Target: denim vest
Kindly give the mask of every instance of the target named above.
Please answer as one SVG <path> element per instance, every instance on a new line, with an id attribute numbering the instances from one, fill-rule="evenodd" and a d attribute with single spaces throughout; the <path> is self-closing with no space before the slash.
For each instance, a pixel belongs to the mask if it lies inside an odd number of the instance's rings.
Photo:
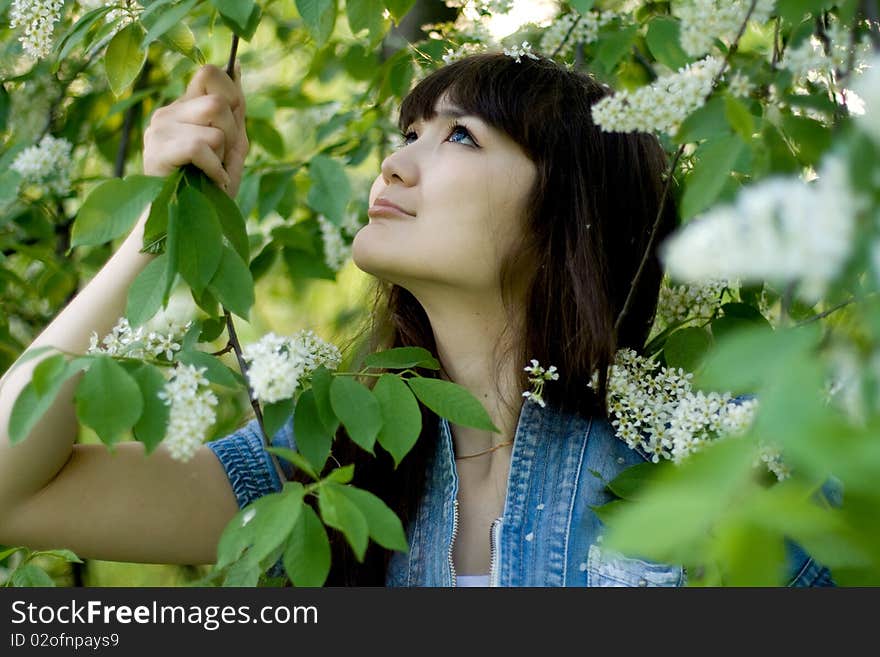
<path id="1" fill-rule="evenodd" d="M 604 486 L 626 468 L 649 459 L 648 455 L 627 445 L 616 437 L 608 420 L 559 412 L 549 404 L 544 408 L 530 400 L 524 400 L 518 421 L 508 477 L 508 487 L 502 516 L 492 523 L 490 531 L 490 586 L 522 587 L 589 586 L 684 586 L 688 576 L 683 566 L 658 563 L 612 552 L 602 547 L 603 524 L 590 507 L 604 504 L 615 498 Z M 455 572 L 452 557 L 458 522 L 458 477 L 454 460 L 452 435 L 447 419 L 440 418 L 439 440 L 427 463 L 425 488 L 418 509 L 406 530 L 409 552 L 393 552 L 386 577 L 386 586 L 455 587 Z M 263 446 L 258 426 L 253 421 L 235 433 L 208 444 L 224 467 L 241 508 L 262 495 L 281 490 L 282 485 Z M 816 562 L 796 544 L 786 540 L 786 581 L 789 586 L 834 586 L 829 570 Z M 272 440 L 273 445 L 295 448 L 291 421 Z M 293 475 L 290 464 L 281 463 L 287 477 Z"/>

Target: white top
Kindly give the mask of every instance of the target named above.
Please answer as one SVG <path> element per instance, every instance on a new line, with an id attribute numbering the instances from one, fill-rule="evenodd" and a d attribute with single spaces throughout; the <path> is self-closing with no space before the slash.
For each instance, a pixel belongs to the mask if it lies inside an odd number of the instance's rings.
<path id="1" fill-rule="evenodd" d="M 488 573 L 483 575 L 456 575 L 456 587 L 489 587 L 489 577 Z"/>

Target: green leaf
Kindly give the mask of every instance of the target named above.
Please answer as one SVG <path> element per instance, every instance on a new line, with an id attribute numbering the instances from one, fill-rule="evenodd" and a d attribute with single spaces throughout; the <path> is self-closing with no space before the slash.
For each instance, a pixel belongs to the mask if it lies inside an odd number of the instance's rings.
<path id="1" fill-rule="evenodd" d="M 49 392 L 57 379 L 62 376 L 68 366 L 65 354 L 56 354 L 45 359 L 37 364 L 33 372 L 32 381 L 34 389 L 38 396 L 43 396 Z"/>
<path id="2" fill-rule="evenodd" d="M 296 524 L 304 505 L 303 500 L 304 488 L 299 482 L 288 482 L 281 492 L 267 494 L 257 499 L 237 514 L 225 529 L 218 544 L 218 557 L 217 568 L 223 568 L 239 558 L 241 551 L 249 547 L 245 560 L 258 563 L 286 541 L 289 534 Z"/>
<path id="3" fill-rule="evenodd" d="M 15 444 L 25 439 L 38 421 L 54 401 L 63 383 L 68 379 L 83 369 L 88 359 L 76 359 L 67 364 L 66 368 L 61 374 L 56 376 L 42 395 L 38 394 L 31 380 L 21 391 L 13 406 L 9 422 L 9 436 L 11 444 Z"/>
<path id="4" fill-rule="evenodd" d="M 345 427 L 351 439 L 369 453 L 374 454 L 373 447 L 377 436 L 382 424 L 382 419 L 379 403 L 372 391 L 352 377 L 344 376 L 336 376 L 330 386 L 330 400 L 333 411 Z"/>
<path id="5" fill-rule="evenodd" d="M 49 550 L 41 550 L 35 553 L 34 556 L 46 556 L 61 559 L 69 563 L 84 563 L 74 552 L 68 549 L 53 549 Z"/>
<path id="6" fill-rule="evenodd" d="M 199 296 L 218 270 L 223 252 L 222 230 L 213 207 L 206 197 L 195 188 L 186 186 L 178 194 L 179 216 L 182 220 L 178 233 L 177 267 L 180 274 L 193 290 Z"/>
<path id="7" fill-rule="evenodd" d="M 384 33 L 385 21 L 382 16 L 384 8 L 382 0 L 346 0 L 346 11 L 349 24 L 352 34 L 356 35 L 363 30 L 369 30 L 370 43 L 376 43 Z"/>
<path id="8" fill-rule="evenodd" d="M 275 455 L 282 459 L 291 463 L 296 467 L 301 469 L 314 479 L 317 480 L 320 478 L 311 463 L 300 453 L 287 448 L 279 447 L 267 447 L 266 451 Z"/>
<path id="9" fill-rule="evenodd" d="M 241 383 L 232 370 L 225 365 L 216 357 L 202 351 L 185 349 L 177 354 L 176 359 L 183 363 L 206 369 L 204 376 L 212 383 L 232 388 L 240 387 Z"/>
<path id="10" fill-rule="evenodd" d="M 592 9 L 595 4 L 595 0 L 569 0 L 568 4 L 578 12 L 582 14 L 586 14 Z"/>
<path id="11" fill-rule="evenodd" d="M 629 467 L 620 472 L 613 480 L 605 485 L 616 495 L 623 500 L 638 500 L 642 495 L 644 486 L 655 479 L 662 468 L 667 467 L 665 462 L 658 463 L 644 462 Z"/>
<path id="12" fill-rule="evenodd" d="M 108 45 L 104 58 L 104 65 L 110 87 L 114 94 L 118 97 L 132 84 L 139 74 L 146 60 L 147 49 L 140 47 L 144 33 L 143 27 L 137 22 L 132 22 L 117 33 Z"/>
<path id="13" fill-rule="evenodd" d="M 77 417 L 82 424 L 93 429 L 101 440 L 109 446 L 118 441 L 122 433 L 132 427 L 140 418 L 143 408 L 143 401 L 138 383 L 116 361 L 107 356 L 97 356 L 93 361 L 76 390 L 75 396 Z"/>
<path id="14" fill-rule="evenodd" d="M 734 393 L 755 392 L 765 380 L 779 370 L 781 364 L 797 354 L 809 359 L 808 353 L 819 341 L 819 328 L 814 324 L 795 328 L 776 331 L 762 327 L 746 328 L 720 340 L 715 348 L 705 358 L 701 371 L 694 376 L 693 387 L 701 389 L 729 390 Z"/>
<path id="15" fill-rule="evenodd" d="M 399 377 L 388 374 L 382 374 L 372 391 L 379 403 L 383 423 L 377 438 L 380 445 L 392 455 L 396 468 L 404 457 L 413 447 L 421 434 L 422 420 L 420 408 L 412 392 Z"/>
<path id="16" fill-rule="evenodd" d="M 365 490 L 349 486 L 334 486 L 334 488 L 356 505 L 366 519 L 370 538 L 383 547 L 404 552 L 408 552 L 408 544 L 405 533 L 399 518 L 379 497 Z"/>
<path id="17" fill-rule="evenodd" d="M 166 382 L 165 378 L 157 367 L 144 363 L 129 373 L 133 380 L 137 383 L 142 397 L 143 409 L 141 416 L 133 428 L 134 438 L 144 444 L 146 454 L 152 454 L 165 436 L 170 412 L 170 408 L 157 395 L 163 390 Z"/>
<path id="18" fill-rule="evenodd" d="M 339 425 L 339 421 L 333 411 L 329 396 L 330 386 L 334 377 L 325 366 L 321 365 L 313 371 L 311 379 L 311 390 L 313 391 L 315 401 L 320 418 L 328 434 L 334 437 Z"/>
<path id="19" fill-rule="evenodd" d="M 611 73 L 626 53 L 630 51 L 634 44 L 638 33 L 638 25 L 629 25 L 615 28 L 602 33 L 597 45 L 595 60 L 606 73 Z"/>
<path id="20" fill-rule="evenodd" d="M 269 121 L 255 118 L 249 118 L 247 122 L 247 133 L 250 135 L 252 142 L 258 144 L 274 157 L 280 159 L 284 157 L 285 153 L 285 144 L 282 136 L 277 130 Z"/>
<path id="21" fill-rule="evenodd" d="M 362 562 L 366 551 L 369 535 L 368 523 L 362 511 L 345 495 L 338 490 L 339 486 L 329 483 L 320 488 L 318 503 L 321 517 L 326 525 L 341 531 L 351 546 L 358 561 Z"/>
<path id="22" fill-rule="evenodd" d="M 496 433 L 500 433 L 483 406 L 472 394 L 469 390 L 458 384 L 440 379 L 433 379 L 418 377 L 412 377 L 405 380 L 421 402 L 430 409 L 440 416 L 446 418 L 455 424 L 476 428 Z"/>
<path id="23" fill-rule="evenodd" d="M 722 137 L 705 143 L 698 148 L 698 161 L 691 174 L 687 177 L 681 212 L 683 218 L 690 218 L 709 208 L 719 196 L 737 160 L 745 149 L 745 145 L 737 135 Z"/>
<path id="24" fill-rule="evenodd" d="M 133 175 L 122 179 L 111 179 L 100 184 L 90 193 L 77 214 L 71 234 L 71 246 L 97 245 L 105 243 L 128 232 L 147 207 L 158 195 L 164 183 L 162 178 L 139 175 Z"/>
<path id="25" fill-rule="evenodd" d="M 684 52 L 680 45 L 680 34 L 679 21 L 663 16 L 657 16 L 649 22 L 646 40 L 650 52 L 657 61 L 674 70 L 684 67 L 690 60 L 689 56 Z"/>
<path id="26" fill-rule="evenodd" d="M 144 50 L 154 41 L 179 24 L 185 16 L 187 16 L 199 0 L 185 0 L 185 1 L 160 13 L 158 18 L 154 20 L 148 20 L 145 24 L 148 28 L 147 32 L 142 41 L 141 46 Z M 247 4 L 241 0 L 237 0 L 235 4 Z"/>
<path id="27" fill-rule="evenodd" d="M 245 263 L 250 259 L 250 249 L 245 220 L 236 203 L 224 192 L 217 187 L 207 176 L 203 176 L 201 191 L 211 204 L 221 225 L 223 234 Z"/>
<path id="28" fill-rule="evenodd" d="M 44 571 L 34 564 L 28 563 L 21 566 L 14 571 L 11 576 L 11 582 L 14 587 L 55 587 L 56 585 L 53 579 Z"/>
<path id="29" fill-rule="evenodd" d="M 681 124 L 674 138 L 676 143 L 681 144 L 722 137 L 731 134 L 731 128 L 727 118 L 726 107 L 723 98 L 719 96 L 711 98 L 702 106 L 689 115 Z"/>
<path id="30" fill-rule="evenodd" d="M 53 66 L 53 73 L 55 73 L 62 62 L 66 60 L 68 56 L 86 37 L 90 29 L 95 23 L 103 18 L 113 8 L 110 6 L 104 6 L 90 11 L 82 15 L 73 27 L 56 44 L 55 49 L 58 53 Z"/>
<path id="31" fill-rule="evenodd" d="M 296 6 L 308 30 L 318 45 L 322 45 L 329 39 L 335 25 L 337 14 L 337 0 L 296 0 Z"/>
<path id="32" fill-rule="evenodd" d="M 297 401 L 294 416 L 294 435 L 297 448 L 314 467 L 317 472 L 322 471 L 331 449 L 332 441 L 332 434 L 328 432 L 320 416 L 315 396 L 314 390 L 310 388 L 302 392 Z"/>
<path id="33" fill-rule="evenodd" d="M 161 307 L 165 290 L 167 286 L 168 269 L 167 254 L 163 253 L 148 264 L 135 279 L 129 289 L 126 310 L 126 316 L 133 328 L 140 326 L 155 315 Z"/>
<path id="34" fill-rule="evenodd" d="M 667 366 L 671 368 L 681 368 L 688 372 L 696 371 L 702 359 L 712 345 L 712 338 L 705 329 L 697 327 L 686 327 L 676 331 L 669 336 L 664 346 L 664 353 Z"/>
<path id="35" fill-rule="evenodd" d="M 415 3 L 415 0 L 384 0 L 385 7 L 386 7 L 394 19 L 396 23 L 400 23 L 404 16 L 408 13 Z"/>
<path id="36" fill-rule="evenodd" d="M 180 53 L 198 65 L 204 65 L 206 61 L 205 57 L 196 44 L 196 37 L 190 28 L 184 22 L 179 22 L 174 25 L 159 38 L 162 43 L 171 49 Z"/>
<path id="37" fill-rule="evenodd" d="M 816 120 L 807 117 L 788 114 L 783 116 L 782 127 L 784 131 L 791 139 L 794 144 L 800 159 L 805 165 L 817 165 L 832 143 L 832 136 L 831 129 Z"/>
<path id="38" fill-rule="evenodd" d="M 216 273 L 208 285 L 208 290 L 216 296 L 223 306 L 243 319 L 247 319 L 254 302 L 254 286 L 253 279 L 247 266 L 237 253 L 231 248 L 224 246 L 221 261 Z"/>
<path id="39" fill-rule="evenodd" d="M 231 21 L 242 30 L 246 29 L 252 13 L 256 5 L 254 0 L 211 0 L 211 2 L 220 13 L 224 17 Z"/>
<path id="40" fill-rule="evenodd" d="M 429 369 L 439 369 L 439 363 L 428 350 L 420 347 L 400 347 L 370 354 L 365 358 L 364 363 L 368 367 L 391 369 L 404 369 L 412 367 L 423 367 Z"/>
<path id="41" fill-rule="evenodd" d="M 725 108 L 725 114 L 729 123 L 736 133 L 740 135 L 744 141 L 748 142 L 755 131 L 754 118 L 746 105 L 736 97 L 728 94 L 724 96 Z"/>
<path id="42" fill-rule="evenodd" d="M 346 484 L 352 481 L 354 474 L 354 464 L 348 464 L 348 465 L 336 468 L 326 477 L 326 481 L 330 481 L 342 484 Z"/>
<path id="43" fill-rule="evenodd" d="M 351 188 L 343 166 L 337 161 L 323 155 L 317 155 L 310 161 L 309 168 L 312 185 L 308 192 L 307 203 L 315 212 L 323 214 L 333 223 L 338 226 L 344 221 L 344 213 L 351 196 Z"/>
<path id="44" fill-rule="evenodd" d="M 144 252 L 159 253 L 164 247 L 169 217 L 169 205 L 175 197 L 176 192 L 183 174 L 183 170 L 179 168 L 163 180 L 161 190 L 152 202 L 144 231 Z"/>
<path id="45" fill-rule="evenodd" d="M 283 556 L 283 562 L 286 572 L 295 587 L 318 587 L 324 584 L 329 573 L 331 562 L 331 549 L 324 526 L 311 506 L 304 505 L 300 518 L 290 535 Z"/>
<path id="46" fill-rule="evenodd" d="M 292 416 L 294 409 L 294 403 L 292 399 L 286 399 L 272 403 L 268 403 L 263 406 L 263 421 L 265 430 L 270 439 L 278 433 Z"/>

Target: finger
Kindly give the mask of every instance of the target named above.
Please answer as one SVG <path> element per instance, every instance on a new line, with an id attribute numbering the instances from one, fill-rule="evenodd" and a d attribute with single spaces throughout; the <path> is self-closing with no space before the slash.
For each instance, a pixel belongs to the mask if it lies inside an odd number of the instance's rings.
<path id="1" fill-rule="evenodd" d="M 169 117 L 175 122 L 218 128 L 224 133 L 226 141 L 225 149 L 229 148 L 239 140 L 239 128 L 232 110 L 224 98 L 216 95 L 204 95 L 196 98 L 175 103 L 174 115 Z"/>
<path id="2" fill-rule="evenodd" d="M 191 162 L 200 169 L 220 188 L 226 190 L 229 186 L 231 182 L 230 178 L 223 166 L 220 158 L 205 142 L 199 142 L 194 148 L 190 155 Z"/>
<path id="3" fill-rule="evenodd" d="M 225 139 L 223 134 L 219 129 L 193 125 L 189 127 L 183 136 L 179 132 L 164 135 L 165 152 L 166 156 L 165 160 L 167 164 L 176 167 L 192 163 L 202 170 L 219 185 L 229 184 L 230 180 L 228 175 L 224 169 L 222 161 L 223 154 L 220 150 Z"/>
<path id="4" fill-rule="evenodd" d="M 196 72 L 182 97 L 184 99 L 192 99 L 202 95 L 211 94 L 219 95 L 225 98 L 232 108 L 240 104 L 242 95 L 235 83 L 222 69 L 212 65 L 205 65 Z"/>

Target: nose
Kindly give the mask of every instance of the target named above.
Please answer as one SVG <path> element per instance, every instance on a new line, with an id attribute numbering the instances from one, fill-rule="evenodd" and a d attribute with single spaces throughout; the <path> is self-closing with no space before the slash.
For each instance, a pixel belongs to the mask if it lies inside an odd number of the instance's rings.
<path id="1" fill-rule="evenodd" d="M 417 180 L 417 166 L 411 153 L 412 149 L 405 146 L 388 155 L 383 161 L 381 165 L 381 171 L 382 177 L 386 185 L 390 185 L 395 180 L 407 186 L 411 186 L 415 184 Z"/>

